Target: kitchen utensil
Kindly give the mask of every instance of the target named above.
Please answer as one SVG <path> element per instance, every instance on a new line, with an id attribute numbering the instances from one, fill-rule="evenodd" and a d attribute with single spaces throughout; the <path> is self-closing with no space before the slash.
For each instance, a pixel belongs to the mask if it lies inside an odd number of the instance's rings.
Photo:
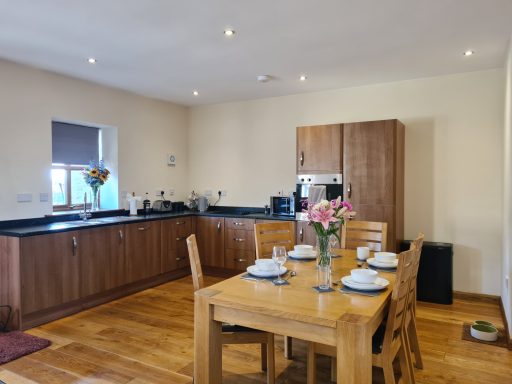
<path id="1" fill-rule="evenodd" d="M 209 202 L 208 198 L 204 196 L 200 196 L 197 200 L 197 205 L 200 212 L 206 212 L 209 206 Z"/>

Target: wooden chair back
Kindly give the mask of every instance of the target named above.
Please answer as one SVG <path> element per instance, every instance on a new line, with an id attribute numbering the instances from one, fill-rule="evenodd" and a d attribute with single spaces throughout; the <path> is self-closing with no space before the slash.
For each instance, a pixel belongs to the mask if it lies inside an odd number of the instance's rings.
<path id="1" fill-rule="evenodd" d="M 276 221 L 272 223 L 260 223 L 254 225 L 255 236 L 256 254 L 256 259 L 265 258 L 271 258 L 272 256 L 273 247 L 277 245 L 284 246 L 288 252 L 289 251 L 294 249 L 295 241 L 294 224 L 290 221 Z"/>
<path id="2" fill-rule="evenodd" d="M 387 247 L 387 223 L 381 222 L 375 222 L 351 220 L 345 223 L 342 227 L 341 248 L 344 249 L 355 249 L 364 246 L 369 248 L 373 251 L 386 251 Z"/>
<path id="3" fill-rule="evenodd" d="M 411 242 L 410 249 L 416 252 L 416 256 L 414 262 L 413 270 L 410 287 L 410 294 L 411 298 L 410 301 L 410 305 L 415 313 L 416 306 L 417 284 L 417 279 L 419 268 L 421 254 L 424 238 L 424 234 L 420 232 L 417 237 Z"/>
<path id="4" fill-rule="evenodd" d="M 195 234 L 191 234 L 186 240 L 188 249 L 190 263 L 194 289 L 196 291 L 204 287 L 204 283 L 202 270 L 200 260 Z"/>
<path id="5" fill-rule="evenodd" d="M 410 283 L 412 276 L 416 254 L 415 250 L 409 250 L 399 254 L 399 259 L 396 276 L 395 284 L 391 295 L 391 299 L 383 343 L 383 354 L 385 354 L 393 356 L 401 341 L 400 337 L 403 330 L 409 302 L 409 295 Z"/>

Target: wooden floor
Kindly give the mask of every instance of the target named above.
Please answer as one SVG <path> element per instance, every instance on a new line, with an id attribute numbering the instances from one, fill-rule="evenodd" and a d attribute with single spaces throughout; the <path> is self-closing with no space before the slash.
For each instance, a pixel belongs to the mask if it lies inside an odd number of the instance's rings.
<path id="1" fill-rule="evenodd" d="M 19 383 L 135 383 L 170 384 L 190 383 L 193 369 L 193 296 L 191 278 L 187 277 L 83 312 L 33 329 L 29 333 L 50 339 L 53 344 L 49 348 L 0 366 L 0 379 L 8 384 Z M 512 352 L 506 349 L 461 340 L 461 323 L 478 319 L 486 319 L 502 326 L 498 305 L 490 303 L 472 302 L 459 299 L 451 306 L 420 303 L 418 310 L 418 324 L 425 369 L 416 371 L 417 382 L 426 384 L 447 383 L 512 383 Z M 253 345 L 223 346 L 224 383 L 265 383 L 264 374 L 259 371 L 259 348 Z M 294 360 L 284 360 L 282 352 L 282 338 L 278 337 L 276 349 L 277 383 L 305 383 L 305 344 L 298 341 L 294 345 Z M 329 383 L 329 360 L 321 356 L 318 360 L 319 370 L 318 383 Z M 379 371 L 375 370 L 375 383 L 381 383 L 382 379 Z M 207 283 L 215 283 L 218 279 L 208 278 Z"/>

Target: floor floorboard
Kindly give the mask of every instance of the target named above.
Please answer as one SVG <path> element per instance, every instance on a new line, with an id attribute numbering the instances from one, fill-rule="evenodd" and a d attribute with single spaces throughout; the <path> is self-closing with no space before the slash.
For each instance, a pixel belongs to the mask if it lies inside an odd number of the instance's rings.
<path id="1" fill-rule="evenodd" d="M 193 370 L 193 292 L 191 278 L 186 277 L 41 326 L 27 332 L 34 335 L 50 339 L 53 344 L 49 348 L 0 366 L 0 379 L 9 384 L 57 383 L 146 384 L 181 384 L 190 383 Z M 485 319 L 503 327 L 499 307 L 492 303 L 458 299 L 450 306 L 422 303 L 418 306 L 418 329 L 424 360 L 424 369 L 415 371 L 416 382 L 420 384 L 457 383 L 472 384 L 512 382 L 512 351 L 502 348 L 465 341 L 461 339 L 463 322 L 470 322 L 476 319 Z M 265 375 L 259 371 L 259 347 L 255 345 L 223 346 L 223 379 L 225 383 L 242 384 L 265 383 Z M 293 360 L 286 360 L 283 356 L 282 336 L 276 338 L 276 367 L 277 383 L 305 383 L 306 371 L 306 344 L 295 339 Z M 329 358 L 318 357 L 318 383 L 329 383 Z M 382 376 L 378 369 L 374 369 L 375 383 L 383 383 Z M 209 277 L 206 282 L 211 285 L 220 279 Z"/>

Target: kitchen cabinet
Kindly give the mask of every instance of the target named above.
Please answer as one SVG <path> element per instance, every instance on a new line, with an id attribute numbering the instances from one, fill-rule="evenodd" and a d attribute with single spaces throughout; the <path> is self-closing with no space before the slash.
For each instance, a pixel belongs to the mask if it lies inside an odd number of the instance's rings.
<path id="1" fill-rule="evenodd" d="M 404 170 L 404 126 L 399 120 L 376 121 L 343 124 L 343 169 L 344 199 L 351 202 L 356 213 L 356 220 L 388 222 L 388 234 L 387 238 L 388 250 L 393 251 L 397 249 L 399 241 L 403 239 Z"/>
<path id="2" fill-rule="evenodd" d="M 240 271 L 246 270 L 248 266 L 255 264 L 255 247 L 254 228 L 255 220 L 251 219 L 235 218 L 225 218 L 225 241 L 224 268 Z"/>
<path id="3" fill-rule="evenodd" d="M 206 267 L 224 268 L 224 251 L 225 237 L 224 218 L 222 217 L 214 217 L 198 216 L 196 219 L 196 237 L 201 264 Z"/>
<path id="4" fill-rule="evenodd" d="M 308 225 L 308 221 L 298 221 L 296 224 L 296 244 L 304 244 L 309 245 L 316 246 L 316 232 L 312 226 Z"/>
<path id="5" fill-rule="evenodd" d="M 305 126 L 297 128 L 297 174 L 318 173 L 341 173 L 343 164 L 342 159 L 343 137 L 342 132 L 343 128 L 341 124 L 333 124 L 329 125 Z"/>
<path id="6" fill-rule="evenodd" d="M 189 266 L 188 247 L 187 249 L 186 238 L 195 232 L 195 222 L 193 216 L 162 221 L 161 234 L 162 249 L 161 266 L 161 272 L 164 273 L 172 271 Z"/>
<path id="7" fill-rule="evenodd" d="M 161 266 L 161 221 L 149 221 L 147 222 L 129 224 L 125 225 L 126 238 L 125 251 L 126 266 L 127 282 L 129 283 L 151 277 L 160 274 Z"/>
<path id="8" fill-rule="evenodd" d="M 118 287 L 126 283 L 124 236 L 124 225 L 116 225 L 114 226 L 104 227 L 82 230 L 78 232 L 78 251 L 80 262 L 80 296 L 84 297 Z"/>
<path id="9" fill-rule="evenodd" d="M 80 298 L 79 274 L 78 231 L 72 231 L 47 235 L 34 236 L 21 239 L 20 246 L 21 305 L 21 311 L 24 315 L 32 313 L 42 309 L 53 307 Z"/>

